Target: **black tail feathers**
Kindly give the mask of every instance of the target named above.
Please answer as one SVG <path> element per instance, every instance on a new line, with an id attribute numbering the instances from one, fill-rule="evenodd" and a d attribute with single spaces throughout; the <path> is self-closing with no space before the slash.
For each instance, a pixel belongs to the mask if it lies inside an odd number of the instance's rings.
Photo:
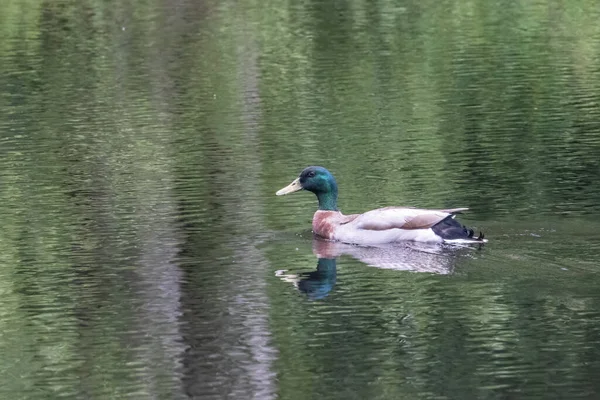
<path id="1" fill-rule="evenodd" d="M 480 231 L 478 236 L 475 236 L 475 231 L 472 229 L 460 224 L 459 222 L 454 219 L 452 215 L 447 217 L 432 227 L 432 229 L 436 235 L 440 236 L 443 240 L 469 239 L 475 241 L 484 241 L 484 234 Z"/>

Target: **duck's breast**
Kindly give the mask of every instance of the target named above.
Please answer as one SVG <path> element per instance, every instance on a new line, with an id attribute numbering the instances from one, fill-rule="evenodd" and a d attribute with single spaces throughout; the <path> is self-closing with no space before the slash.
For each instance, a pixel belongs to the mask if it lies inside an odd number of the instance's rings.
<path id="1" fill-rule="evenodd" d="M 334 240 L 334 235 L 336 227 L 340 224 L 338 223 L 340 212 L 338 211 L 329 211 L 319 210 L 313 215 L 312 228 L 313 232 L 319 236 L 326 239 Z"/>

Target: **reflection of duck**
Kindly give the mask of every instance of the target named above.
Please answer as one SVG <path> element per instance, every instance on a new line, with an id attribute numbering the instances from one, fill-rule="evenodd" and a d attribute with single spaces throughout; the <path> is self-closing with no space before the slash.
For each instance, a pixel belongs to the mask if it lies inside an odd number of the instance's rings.
<path id="1" fill-rule="evenodd" d="M 405 241 L 428 242 L 433 242 L 437 243 L 446 242 L 481 243 L 486 241 L 481 233 L 476 237 L 473 230 L 465 227 L 455 220 L 455 214 L 467 210 L 467 208 L 459 208 L 439 210 L 419 209 L 403 207 L 388 207 L 372 210 L 362 214 L 344 215 L 337 209 L 337 199 L 338 191 L 337 184 L 332 174 L 323 167 L 312 166 L 303 170 L 297 179 L 275 194 L 282 195 L 305 189 L 314 193 L 318 197 L 319 207 L 313 218 L 312 225 L 314 233 L 326 239 L 349 243 L 365 245 L 373 245 Z"/>
<path id="2" fill-rule="evenodd" d="M 370 266 L 387 269 L 438 274 L 448 274 L 452 272 L 457 248 L 452 249 L 435 244 L 418 243 L 410 242 L 384 245 L 377 247 L 367 247 L 313 238 L 313 253 L 318 257 L 336 258 L 342 255 L 348 255 Z"/>
<path id="3" fill-rule="evenodd" d="M 446 248 L 436 245 L 409 243 L 390 245 L 379 247 L 364 247 L 314 238 L 312 244 L 313 253 L 318 257 L 317 270 L 296 274 L 286 273 L 287 271 L 277 271 L 276 275 L 285 281 L 293 283 L 301 292 L 306 293 L 309 298 L 314 300 L 326 297 L 333 288 L 336 282 L 336 258 L 343 255 L 348 255 L 370 266 L 387 269 L 438 274 L 450 274 L 453 270 L 456 251 L 462 251 L 456 248 L 452 249 Z"/>
<path id="4" fill-rule="evenodd" d="M 293 283 L 301 292 L 306 293 L 309 298 L 315 300 L 326 297 L 333 288 L 336 281 L 336 258 L 319 258 L 316 271 L 304 272 L 297 274 L 285 274 L 285 271 L 279 271 L 275 274 L 283 280 Z"/>

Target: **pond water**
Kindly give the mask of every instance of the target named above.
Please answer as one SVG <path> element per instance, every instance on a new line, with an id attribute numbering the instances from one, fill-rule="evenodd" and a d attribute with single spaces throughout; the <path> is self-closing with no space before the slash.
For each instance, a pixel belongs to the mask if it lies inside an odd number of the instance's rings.
<path id="1" fill-rule="evenodd" d="M 0 21 L 0 398 L 15 399 L 190 399 L 429 399 L 598 398 L 600 394 L 600 11 L 595 1 L 376 1 L 94 1 L 7 0 Z M 451 247 L 407 243 L 375 249 L 316 241 L 309 228 L 317 200 L 308 192 L 275 197 L 306 165 L 324 165 L 337 177 L 341 209 L 349 214 L 392 204 L 435 208 L 470 207 L 460 220 L 485 233 L 490 242 L 480 247 Z"/>

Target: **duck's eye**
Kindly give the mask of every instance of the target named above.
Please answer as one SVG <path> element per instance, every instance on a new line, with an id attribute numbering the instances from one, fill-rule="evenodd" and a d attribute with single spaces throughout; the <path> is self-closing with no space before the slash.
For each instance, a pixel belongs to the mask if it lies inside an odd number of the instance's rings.
<path id="1" fill-rule="evenodd" d="M 307 173 L 307 177 L 310 178 L 314 177 L 315 176 L 315 172 L 313 171 L 311 171 Z"/>

